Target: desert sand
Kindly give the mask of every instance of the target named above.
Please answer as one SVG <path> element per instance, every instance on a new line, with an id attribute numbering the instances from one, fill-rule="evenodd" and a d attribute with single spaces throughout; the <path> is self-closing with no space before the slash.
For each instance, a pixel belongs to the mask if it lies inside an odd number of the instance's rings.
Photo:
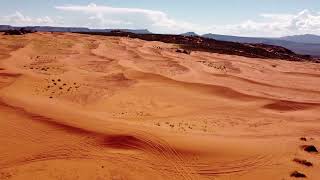
<path id="1" fill-rule="evenodd" d="M 62 33 L 33 33 L 21 36 L 10 36 L 0 35 L 0 179 L 23 180 L 27 179 L 72 180 L 82 179 L 143 180 L 177 179 L 232 180 L 271 180 L 297 179 L 290 176 L 292 172 L 297 171 L 306 175 L 307 179 L 320 180 L 320 154 L 306 152 L 301 146 L 312 145 L 320 149 L 320 64 L 304 62 L 294 62 L 272 59 L 258 59 L 236 56 L 192 51 L 190 55 L 176 52 L 177 45 L 119 37 L 109 37 Z M 313 166 L 307 166 L 294 159 L 306 160 Z"/>

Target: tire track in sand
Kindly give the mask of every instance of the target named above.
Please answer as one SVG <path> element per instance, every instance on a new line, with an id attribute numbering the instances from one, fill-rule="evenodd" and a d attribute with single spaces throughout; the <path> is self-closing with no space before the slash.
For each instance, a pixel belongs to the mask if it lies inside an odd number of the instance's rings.
<path id="1" fill-rule="evenodd" d="M 7 107 L 17 112 L 15 113 L 22 114 L 31 119 L 40 123 L 44 123 L 57 128 L 67 130 L 65 131 L 69 133 L 73 133 L 81 135 L 85 135 L 94 136 L 96 141 L 99 141 L 96 145 L 107 148 L 132 149 L 141 151 L 146 153 L 150 155 L 154 158 L 158 160 L 162 165 L 171 167 L 177 173 L 177 177 L 180 177 L 187 180 L 197 179 L 197 173 L 190 168 L 185 165 L 183 160 L 179 153 L 173 148 L 165 141 L 151 134 L 141 130 L 137 131 L 133 131 L 131 135 L 125 134 L 115 135 L 111 135 L 98 132 L 92 132 L 92 131 L 62 123 L 54 119 L 40 115 L 28 112 L 24 109 L 20 107 L 13 106 L 6 103 L 2 100 L 0 100 L 0 106 Z M 80 156 L 69 156 L 67 152 L 63 154 L 58 154 L 58 156 L 49 156 L 46 154 L 41 154 L 35 155 L 13 163 L 14 164 L 23 164 L 32 162 L 48 160 L 57 159 L 76 158 L 80 158 Z M 7 166 L 2 165 L 2 169 Z"/>

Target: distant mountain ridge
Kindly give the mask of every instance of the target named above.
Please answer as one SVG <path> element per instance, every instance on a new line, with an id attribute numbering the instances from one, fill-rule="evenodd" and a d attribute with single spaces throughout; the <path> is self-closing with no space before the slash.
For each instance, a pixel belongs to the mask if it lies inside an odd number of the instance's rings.
<path id="1" fill-rule="evenodd" d="M 44 26 L 31 26 L 19 27 L 7 25 L 0 25 L 0 31 L 14 30 L 18 30 L 22 28 L 26 29 L 27 30 L 41 32 L 110 32 L 114 30 L 119 30 L 124 32 L 128 32 L 140 34 L 152 34 L 151 32 L 146 29 L 94 29 L 79 27 L 62 27 Z"/>
<path id="2" fill-rule="evenodd" d="M 300 43 L 307 43 L 320 44 L 320 36 L 311 34 L 303 34 L 305 35 L 301 35 L 287 36 L 279 38 L 282 40 L 284 40 Z"/>
<path id="3" fill-rule="evenodd" d="M 288 36 L 277 38 L 273 38 L 245 37 L 225 35 L 213 34 L 209 34 L 199 35 L 194 32 L 188 32 L 179 35 L 193 37 L 201 37 L 223 41 L 236 42 L 242 43 L 265 44 L 285 47 L 286 48 L 298 54 L 304 54 L 313 56 L 320 57 L 320 36 L 309 34 L 302 35 Z M 18 30 L 22 28 L 29 31 L 48 32 L 68 32 L 85 33 L 96 32 L 107 33 L 116 30 L 138 34 L 154 34 L 146 29 L 94 29 L 79 27 L 64 27 L 42 26 L 33 26 L 19 27 L 7 25 L 0 25 L 0 32 L 11 30 Z"/>
<path id="4" fill-rule="evenodd" d="M 209 34 L 203 34 L 202 37 L 219 40 L 226 41 L 234 42 L 247 43 L 262 44 L 266 44 L 280 46 L 284 47 L 295 52 L 295 53 L 302 54 L 306 54 L 318 57 L 320 57 L 320 36 L 314 35 L 305 35 L 289 36 L 277 38 L 267 38 L 249 37 L 231 36 L 227 35 Z"/>

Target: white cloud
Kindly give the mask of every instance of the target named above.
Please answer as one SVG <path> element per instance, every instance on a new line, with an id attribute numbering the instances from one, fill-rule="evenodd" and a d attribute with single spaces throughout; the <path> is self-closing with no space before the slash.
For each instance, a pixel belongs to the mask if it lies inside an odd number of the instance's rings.
<path id="1" fill-rule="evenodd" d="M 57 6 L 56 9 L 72 12 L 84 13 L 89 15 L 88 21 L 90 25 L 102 28 L 104 27 L 115 28 L 146 28 L 154 32 L 175 33 L 179 33 L 187 31 L 194 31 L 198 33 L 206 33 L 210 32 L 212 33 L 227 34 L 247 36 L 278 36 L 309 33 L 320 34 L 320 14 L 311 12 L 307 10 L 304 10 L 296 14 L 261 14 L 259 20 L 254 21 L 252 20 L 248 20 L 236 24 L 214 25 L 199 25 L 177 20 L 170 18 L 165 12 L 144 9 L 132 8 L 117 8 L 109 6 L 99 6 L 95 4 L 90 4 L 86 6 L 73 5 L 61 6 Z"/>
<path id="2" fill-rule="evenodd" d="M 0 17 L 0 23 L 3 24 L 7 24 L 20 26 L 35 25 L 55 25 L 59 24 L 58 21 L 54 20 L 51 18 L 47 16 L 34 18 L 27 16 L 26 16 L 21 13 L 17 11 L 13 14 L 9 15 Z"/>
<path id="3" fill-rule="evenodd" d="M 150 10 L 146 9 L 132 8 L 117 8 L 109 6 L 99 6 L 93 3 L 86 6 L 73 5 L 59 6 L 54 7 L 59 10 L 67 11 L 71 12 L 84 13 L 89 15 L 88 22 L 98 28 L 146 28 L 152 31 L 169 33 L 173 33 L 182 32 L 187 30 L 191 30 L 194 25 L 190 23 L 175 20 L 171 18 L 165 13 L 161 11 Z"/>
<path id="4" fill-rule="evenodd" d="M 280 36 L 298 34 L 305 34 L 309 33 L 314 34 L 320 34 L 320 14 L 311 12 L 308 10 L 304 10 L 296 14 L 261 14 L 262 19 L 260 21 L 256 21 L 248 20 L 242 23 L 237 24 L 233 25 L 219 26 L 212 26 L 212 30 L 217 29 L 218 33 L 231 34 L 249 36 Z"/>
<path id="5" fill-rule="evenodd" d="M 167 13 L 160 11 L 136 8 L 119 8 L 108 6 L 102 6 L 94 4 L 90 4 L 88 5 L 74 5 L 56 6 L 55 8 L 66 13 L 62 17 L 52 18 L 47 16 L 41 17 L 31 17 L 23 15 L 19 12 L 6 16 L 0 17 L 0 24 L 23 25 L 48 25 L 71 26 L 78 26 L 94 28 L 120 28 L 143 29 L 148 29 L 153 32 L 168 33 L 180 33 L 188 31 L 193 31 L 200 34 L 211 33 L 247 36 L 262 36 L 266 37 L 279 36 L 298 34 L 320 34 L 320 13 L 304 10 L 295 14 L 273 14 L 263 13 L 253 20 L 246 20 L 237 24 L 209 25 L 194 24 L 189 22 L 181 21 L 170 17 Z"/>

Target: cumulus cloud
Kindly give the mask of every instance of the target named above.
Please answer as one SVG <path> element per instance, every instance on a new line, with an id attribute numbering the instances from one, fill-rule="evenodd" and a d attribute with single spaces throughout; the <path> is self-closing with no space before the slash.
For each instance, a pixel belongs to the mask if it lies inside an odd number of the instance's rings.
<path id="1" fill-rule="evenodd" d="M 311 12 L 308 10 L 304 10 L 296 14 L 268 14 L 266 13 L 259 15 L 260 19 L 255 21 L 251 20 L 246 20 L 236 24 L 214 25 L 208 25 L 194 24 L 189 22 L 181 21 L 171 18 L 165 12 L 145 9 L 133 8 L 117 8 L 109 6 L 101 6 L 93 4 L 83 6 L 77 5 L 57 6 L 56 9 L 72 12 L 83 13 L 89 15 L 88 21 L 90 26 L 116 28 L 147 28 L 153 32 L 174 33 L 179 33 L 187 31 L 194 31 L 198 33 L 206 33 L 210 32 L 212 33 L 227 34 L 247 36 L 278 36 L 309 33 L 320 34 L 320 14 Z"/>
<path id="2" fill-rule="evenodd" d="M 135 8 L 119 8 L 108 6 L 99 6 L 92 3 L 85 6 L 76 5 L 56 6 L 55 9 L 71 12 L 84 13 L 90 16 L 88 18 L 88 23 L 96 27 L 101 28 L 111 27 L 130 28 L 147 28 L 152 31 L 169 33 L 173 33 L 182 32 L 187 30 L 191 30 L 194 25 L 190 23 L 175 20 L 171 18 L 165 13 L 161 11 L 152 10 Z"/>
<path id="3" fill-rule="evenodd" d="M 295 14 L 273 14 L 263 13 L 253 20 L 247 20 L 234 24 L 226 24 L 222 25 L 206 24 L 204 25 L 178 20 L 171 17 L 166 13 L 162 11 L 136 8 L 121 8 L 92 4 L 87 5 L 71 5 L 57 6 L 54 8 L 64 13 L 63 18 L 52 18 L 47 16 L 41 17 L 31 17 L 23 15 L 19 12 L 6 16 L 0 17 L 0 24 L 23 25 L 48 25 L 71 26 L 78 26 L 94 28 L 119 28 L 142 29 L 148 29 L 153 32 L 162 33 L 182 33 L 188 31 L 193 31 L 200 34 L 211 33 L 247 36 L 258 36 L 269 37 L 289 35 L 300 34 L 320 34 L 320 13 L 303 10 Z"/>
<path id="4" fill-rule="evenodd" d="M 244 22 L 238 24 L 221 26 L 212 26 L 210 31 L 215 30 L 219 33 L 231 34 L 249 36 L 279 36 L 299 34 L 304 34 L 308 33 L 313 34 L 320 34 L 320 13 L 312 12 L 308 10 L 304 10 L 296 14 L 260 14 L 261 20 L 257 21 L 248 20 Z"/>
<path id="5" fill-rule="evenodd" d="M 35 18 L 23 15 L 23 14 L 18 11 L 15 12 L 15 13 L 5 16 L 0 17 L 0 23 L 3 24 L 7 24 L 20 26 L 35 25 L 57 25 L 59 21 L 57 20 L 55 20 L 47 16 L 41 17 L 37 17 Z"/>

